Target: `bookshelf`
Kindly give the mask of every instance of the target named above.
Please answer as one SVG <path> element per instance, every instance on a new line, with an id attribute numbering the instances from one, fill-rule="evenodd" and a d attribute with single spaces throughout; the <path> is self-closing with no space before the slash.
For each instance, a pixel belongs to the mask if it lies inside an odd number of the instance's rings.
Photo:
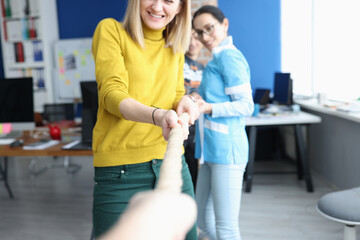
<path id="1" fill-rule="evenodd" d="M 4 73 L 6 78 L 26 77 L 33 77 L 34 85 L 34 105 L 36 112 L 42 112 L 44 103 L 54 103 L 54 91 L 52 78 L 53 58 L 53 43 L 59 39 L 57 9 L 56 0 L 0 0 L 0 19 L 1 37 L 2 55 L 4 67 Z"/>

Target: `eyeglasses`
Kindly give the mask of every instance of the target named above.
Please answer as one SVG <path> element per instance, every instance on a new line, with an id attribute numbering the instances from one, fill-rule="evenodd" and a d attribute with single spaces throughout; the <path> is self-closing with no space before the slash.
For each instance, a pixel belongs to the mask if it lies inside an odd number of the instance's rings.
<path id="1" fill-rule="evenodd" d="M 207 25 L 205 26 L 204 30 L 199 30 L 195 29 L 195 32 L 193 34 L 194 38 L 198 39 L 199 40 L 203 38 L 204 34 L 208 35 L 209 37 L 214 31 L 215 25 L 217 25 L 217 23 L 209 25 Z"/>

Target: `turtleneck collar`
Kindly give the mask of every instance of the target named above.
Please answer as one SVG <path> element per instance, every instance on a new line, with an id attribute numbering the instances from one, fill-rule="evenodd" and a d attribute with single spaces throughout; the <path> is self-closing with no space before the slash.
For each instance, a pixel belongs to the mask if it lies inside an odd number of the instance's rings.
<path id="1" fill-rule="evenodd" d="M 157 30 L 151 29 L 147 27 L 143 22 L 142 24 L 143 32 L 145 40 L 146 39 L 155 41 L 162 40 L 163 38 L 163 32 L 166 28 L 165 26 L 164 28 Z"/>

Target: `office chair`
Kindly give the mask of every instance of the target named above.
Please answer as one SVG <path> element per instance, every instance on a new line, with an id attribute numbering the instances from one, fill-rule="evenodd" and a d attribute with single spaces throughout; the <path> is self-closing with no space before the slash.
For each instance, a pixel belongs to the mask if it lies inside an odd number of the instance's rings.
<path id="1" fill-rule="evenodd" d="M 66 120 L 74 120 L 75 116 L 74 103 L 62 103 L 58 104 L 45 104 L 43 114 L 42 112 L 42 117 L 45 124 Z M 45 167 L 39 168 L 37 166 L 37 158 L 33 157 L 28 166 L 31 175 L 37 176 L 47 170 L 56 167 L 63 167 L 69 173 L 76 173 L 81 167 L 80 165 L 71 163 L 69 156 L 65 156 L 62 164 L 49 163 Z M 55 163 L 58 159 L 58 157 L 53 157 Z"/>
<path id="2" fill-rule="evenodd" d="M 43 119 L 44 120 L 49 123 L 57 121 L 66 120 L 74 120 L 75 115 L 74 110 L 74 103 L 63 103 L 59 104 L 45 104 L 44 106 Z"/>
<path id="3" fill-rule="evenodd" d="M 317 205 L 317 209 L 320 214 L 325 217 L 331 220 L 345 224 L 344 225 L 344 240 L 356 240 L 356 226 L 360 224 L 360 187 L 329 193 L 325 195 L 318 201 Z"/>

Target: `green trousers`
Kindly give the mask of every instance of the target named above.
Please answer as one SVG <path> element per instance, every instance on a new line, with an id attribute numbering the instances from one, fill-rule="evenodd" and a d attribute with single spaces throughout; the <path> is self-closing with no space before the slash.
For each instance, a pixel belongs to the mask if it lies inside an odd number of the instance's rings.
<path id="1" fill-rule="evenodd" d="M 93 228 L 95 237 L 98 237 L 107 231 L 116 223 L 120 216 L 125 210 L 132 196 L 138 192 L 150 190 L 154 189 L 159 178 L 160 171 L 160 167 L 162 163 L 162 159 L 153 159 L 152 161 L 144 163 L 109 167 L 95 167 L 95 175 L 94 179 L 95 183 L 93 197 Z M 187 194 L 194 198 L 194 191 L 191 176 L 187 165 L 183 156 L 182 161 L 183 166 L 182 171 L 183 184 L 182 188 L 182 192 Z M 186 240 L 197 240 L 196 223 L 187 235 Z"/>

